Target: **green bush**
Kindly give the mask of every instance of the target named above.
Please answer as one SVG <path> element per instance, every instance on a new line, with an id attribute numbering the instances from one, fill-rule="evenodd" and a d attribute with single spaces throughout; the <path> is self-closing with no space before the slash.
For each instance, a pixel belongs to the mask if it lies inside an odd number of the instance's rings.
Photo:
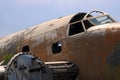
<path id="1" fill-rule="evenodd" d="M 15 54 L 5 54 L 3 58 L 4 62 L 3 65 L 7 65 L 7 64 L 14 55 Z"/>

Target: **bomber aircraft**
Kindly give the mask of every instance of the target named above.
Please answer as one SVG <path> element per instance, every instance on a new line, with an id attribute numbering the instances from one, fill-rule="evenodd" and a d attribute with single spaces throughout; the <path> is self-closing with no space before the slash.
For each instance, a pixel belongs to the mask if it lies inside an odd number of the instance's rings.
<path id="1" fill-rule="evenodd" d="M 0 80 L 120 80 L 120 23 L 116 22 L 114 19 L 110 17 L 108 13 L 101 11 L 93 10 L 95 11 L 87 12 L 89 13 L 84 12 L 80 12 L 76 14 L 71 15 L 62 17 L 43 23 L 23 30 L 7 36 L 0 39 L 0 72 Z"/>

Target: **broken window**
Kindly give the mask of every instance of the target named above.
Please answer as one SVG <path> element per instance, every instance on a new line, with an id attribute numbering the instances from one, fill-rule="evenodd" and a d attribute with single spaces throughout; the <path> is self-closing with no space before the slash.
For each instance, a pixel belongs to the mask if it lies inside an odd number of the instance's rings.
<path id="1" fill-rule="evenodd" d="M 72 35 L 85 31 L 84 30 L 81 22 L 78 23 L 70 25 L 69 34 L 69 36 Z"/>
<path id="2" fill-rule="evenodd" d="M 83 17 L 87 14 L 85 13 L 78 13 L 77 15 L 72 18 L 70 22 L 70 24 L 69 28 L 70 26 L 69 31 L 69 36 L 80 33 L 80 32 L 84 32 L 84 29 L 81 22 L 79 21 L 83 19 Z"/>
<path id="3" fill-rule="evenodd" d="M 52 50 L 53 54 L 60 53 L 62 50 L 62 43 L 61 42 L 57 42 L 52 45 Z"/>
<path id="4" fill-rule="evenodd" d="M 86 13 L 79 13 L 73 17 L 70 22 L 70 24 L 69 28 L 70 26 L 69 31 L 69 36 L 83 32 L 90 27 L 93 26 L 88 20 L 84 20 L 83 18 L 85 17 Z M 90 15 L 88 15 L 87 18 L 89 17 L 93 17 Z"/>
<path id="5" fill-rule="evenodd" d="M 93 26 L 93 24 L 88 21 L 90 20 L 85 20 L 83 21 L 85 28 L 86 29 L 87 29 Z"/>

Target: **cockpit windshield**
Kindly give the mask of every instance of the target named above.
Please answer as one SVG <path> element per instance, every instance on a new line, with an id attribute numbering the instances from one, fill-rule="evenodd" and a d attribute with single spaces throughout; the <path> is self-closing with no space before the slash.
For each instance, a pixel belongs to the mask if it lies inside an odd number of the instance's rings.
<path id="1" fill-rule="evenodd" d="M 84 16 L 83 20 L 81 20 L 82 22 L 82 24 L 85 30 L 93 26 L 95 26 L 109 23 L 114 23 L 115 22 L 107 13 L 99 11 L 92 11 Z"/>
<path id="2" fill-rule="evenodd" d="M 103 15 L 105 16 L 101 16 L 94 18 L 92 18 L 88 19 L 89 22 L 94 25 L 100 25 L 110 23 L 116 22 L 107 15 Z"/>

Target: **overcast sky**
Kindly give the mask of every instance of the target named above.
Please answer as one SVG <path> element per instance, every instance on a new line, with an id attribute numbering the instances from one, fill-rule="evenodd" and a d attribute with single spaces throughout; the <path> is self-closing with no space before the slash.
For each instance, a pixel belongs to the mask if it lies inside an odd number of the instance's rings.
<path id="1" fill-rule="evenodd" d="M 18 31 L 23 29 L 28 28 L 35 25 L 51 20 L 59 17 L 68 15 L 80 12 L 88 12 L 92 10 L 100 10 L 104 11 L 108 13 L 115 19 L 119 22 L 120 22 L 120 9 L 119 4 L 120 6 L 120 0 L 0 0 L 0 37 L 2 37 L 7 35 Z"/>

